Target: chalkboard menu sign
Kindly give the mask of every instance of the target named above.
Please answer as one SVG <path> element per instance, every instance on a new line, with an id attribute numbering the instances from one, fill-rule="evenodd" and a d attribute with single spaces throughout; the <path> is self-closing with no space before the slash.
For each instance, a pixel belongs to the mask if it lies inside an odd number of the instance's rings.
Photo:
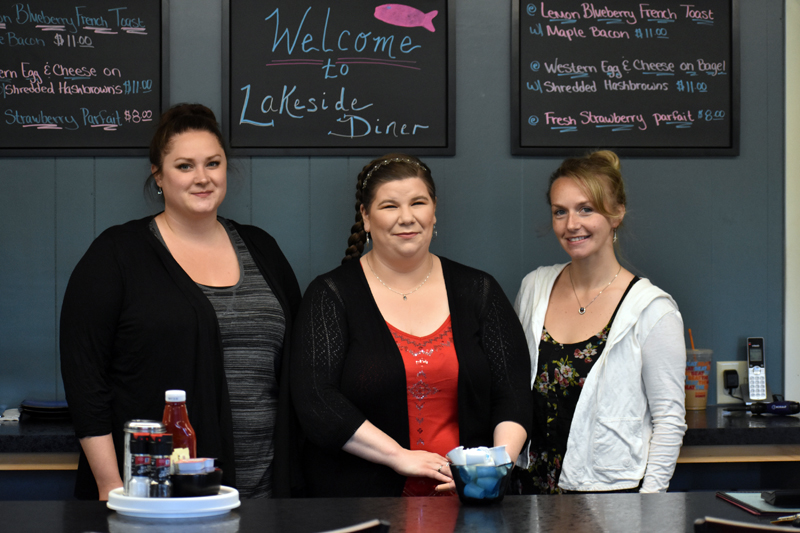
<path id="1" fill-rule="evenodd" d="M 423 155 L 451 155 L 455 153 L 455 54 L 453 0 L 411 0 L 399 5 L 363 0 L 225 0 L 224 40 L 227 71 L 223 87 L 223 125 L 234 155 L 365 155 L 397 150 Z"/>
<path id="2" fill-rule="evenodd" d="M 611 148 L 623 155 L 738 155 L 739 131 L 739 90 L 738 5 L 736 0 L 699 0 L 689 3 L 668 2 L 646 3 L 639 0 L 610 0 L 604 3 L 575 0 L 532 2 L 512 0 L 512 153 L 524 155 L 568 155 L 599 148 Z"/>
<path id="3" fill-rule="evenodd" d="M 163 106 L 167 100 L 165 49 L 167 40 L 165 36 L 167 9 L 166 0 L 138 0 L 127 4 L 109 0 L 83 0 L 71 3 L 64 0 L 31 0 L 17 3 L 9 1 L 0 3 L 0 80 L 3 95 L 0 128 L 0 155 L 10 156 L 103 155 L 145 155 Z"/>

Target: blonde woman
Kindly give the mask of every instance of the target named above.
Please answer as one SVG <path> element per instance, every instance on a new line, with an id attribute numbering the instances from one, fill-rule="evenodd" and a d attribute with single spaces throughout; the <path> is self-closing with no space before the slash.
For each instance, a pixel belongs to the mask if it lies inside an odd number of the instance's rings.
<path id="1" fill-rule="evenodd" d="M 548 193 L 554 235 L 571 259 L 569 263 L 537 268 L 523 279 L 515 306 L 525 331 L 531 356 L 531 385 L 534 402 L 534 417 L 530 448 L 517 464 L 527 467 L 517 475 L 517 489 L 524 493 L 558 493 L 566 491 L 618 491 L 665 492 L 675 467 L 685 429 L 684 392 L 685 349 L 682 319 L 674 299 L 646 279 L 637 277 L 619 264 L 614 248 L 626 213 L 626 199 L 618 157 L 611 151 L 598 151 L 583 157 L 565 160 L 551 177 Z"/>

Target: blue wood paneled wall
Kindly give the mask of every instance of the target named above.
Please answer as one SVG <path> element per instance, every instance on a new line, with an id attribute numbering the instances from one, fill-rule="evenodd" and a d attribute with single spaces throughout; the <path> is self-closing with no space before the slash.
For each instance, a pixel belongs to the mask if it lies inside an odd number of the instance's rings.
<path id="1" fill-rule="evenodd" d="M 698 346 L 714 348 L 716 360 L 744 359 L 743 339 L 755 335 L 767 337 L 768 379 L 773 390 L 783 390 L 784 207 L 784 96 L 783 1 L 741 0 L 741 156 L 734 158 L 649 158 L 624 160 L 623 169 L 630 195 L 622 246 L 631 266 L 675 297 Z M 5 221 L 0 227 L 0 407 L 15 406 L 24 398 L 63 398 L 58 355 L 58 320 L 61 299 L 71 270 L 96 235 L 108 226 L 156 212 L 143 198 L 142 186 L 149 169 L 146 158 L 0 158 L 0 187 L 4 200 Z M 556 158 L 511 157 L 509 147 L 510 0 L 458 0 L 456 7 L 457 33 L 457 157 L 428 159 L 439 189 L 438 234 L 433 251 L 493 273 L 512 300 L 523 275 L 538 266 L 567 260 L 548 228 L 549 213 L 543 196 L 547 178 L 560 161 Z M 338 265 L 354 217 L 354 177 L 369 158 L 362 157 L 239 158 L 222 215 L 266 228 L 278 239 L 304 288 L 314 276 Z M 221 108 L 221 0 L 170 0 L 171 102 L 198 101 L 219 112 Z"/>

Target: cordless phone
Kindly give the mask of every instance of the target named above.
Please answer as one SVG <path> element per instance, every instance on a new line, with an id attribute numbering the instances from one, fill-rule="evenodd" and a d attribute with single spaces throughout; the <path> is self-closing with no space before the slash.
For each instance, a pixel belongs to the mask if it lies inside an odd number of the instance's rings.
<path id="1" fill-rule="evenodd" d="M 767 396 L 766 387 L 766 382 L 764 350 L 764 339 L 760 337 L 747 337 L 748 384 L 749 394 L 750 399 L 755 401 L 766 400 Z"/>

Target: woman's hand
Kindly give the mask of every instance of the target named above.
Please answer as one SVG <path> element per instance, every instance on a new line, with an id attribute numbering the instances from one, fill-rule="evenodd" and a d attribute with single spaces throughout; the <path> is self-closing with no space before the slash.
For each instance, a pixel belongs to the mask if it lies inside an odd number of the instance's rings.
<path id="1" fill-rule="evenodd" d="M 399 474 L 408 477 L 425 477 L 433 479 L 445 485 L 452 483 L 452 477 L 449 467 L 449 461 L 445 458 L 437 454 L 421 450 L 408 450 L 400 448 L 401 451 L 393 455 L 391 460 L 385 464 L 390 467 Z"/>
<path id="2" fill-rule="evenodd" d="M 371 462 L 384 465 L 389 467 L 399 474 L 408 477 L 425 477 L 433 479 L 442 483 L 439 487 L 452 485 L 452 478 L 449 468 L 449 461 L 440 455 L 420 450 L 408 450 L 400 446 L 395 440 L 366 420 L 343 447 L 343 450 Z"/>
<path id="3" fill-rule="evenodd" d="M 121 477 L 111 482 L 102 484 L 99 482 L 97 483 L 99 496 L 99 501 L 108 501 L 109 497 L 109 493 L 113 490 L 124 486 Z"/>
<path id="4" fill-rule="evenodd" d="M 456 491 L 455 483 L 452 478 L 452 473 L 450 470 L 450 463 L 443 468 L 442 467 L 441 473 L 451 478 L 448 483 L 440 484 L 435 487 L 436 492 Z"/>

